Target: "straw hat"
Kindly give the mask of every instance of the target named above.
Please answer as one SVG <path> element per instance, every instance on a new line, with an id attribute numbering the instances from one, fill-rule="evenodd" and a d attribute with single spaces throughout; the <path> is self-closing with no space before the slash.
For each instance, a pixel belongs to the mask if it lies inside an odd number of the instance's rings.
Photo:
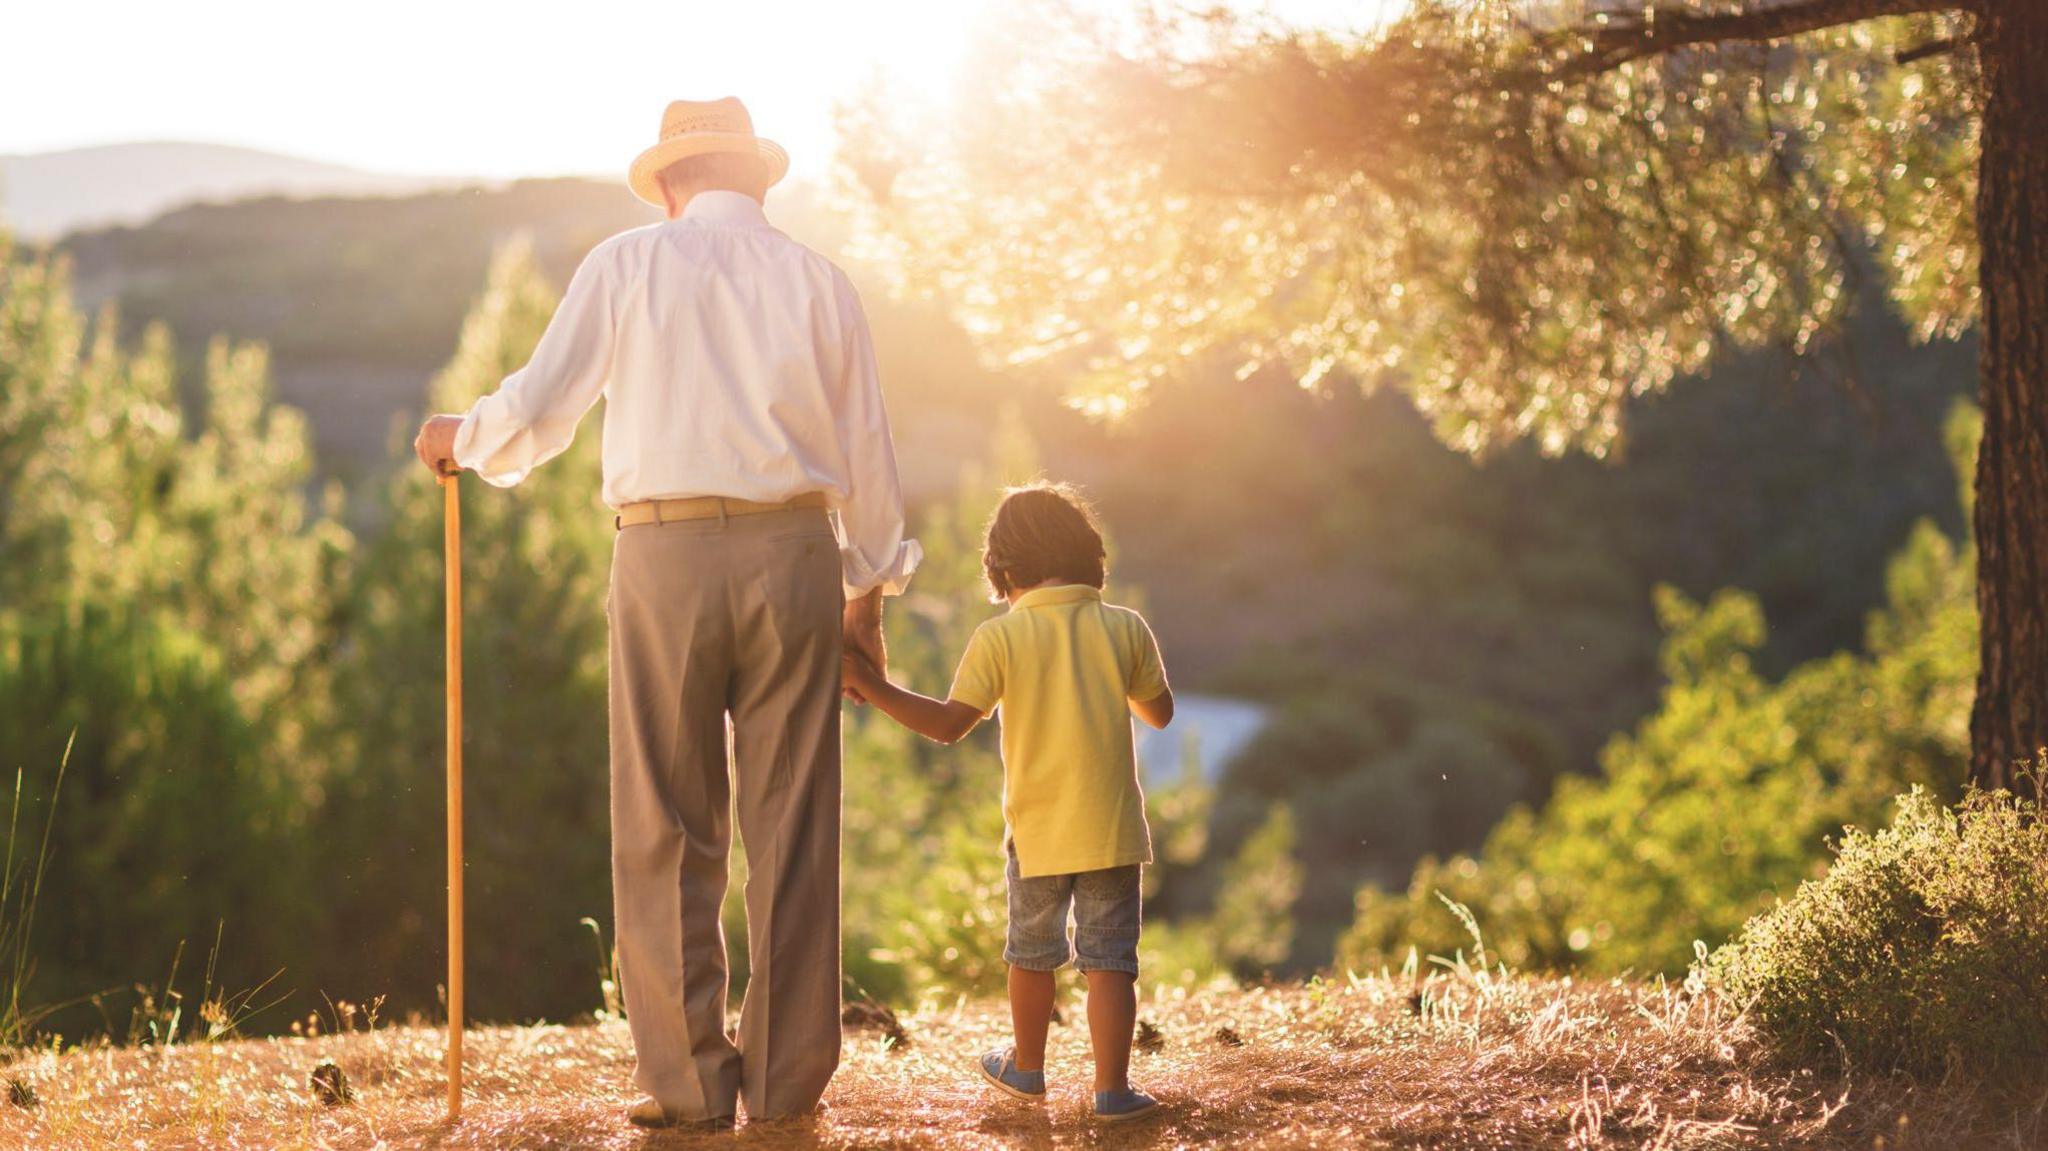
<path id="1" fill-rule="evenodd" d="M 662 118 L 659 141 L 636 157 L 629 168 L 628 185 L 637 197 L 657 207 L 666 206 L 658 176 L 668 166 L 691 156 L 720 152 L 757 155 L 766 167 L 767 185 L 773 185 L 786 174 L 789 162 L 787 154 L 777 143 L 755 136 L 749 112 L 738 98 L 728 97 L 712 101 L 673 101 L 667 107 Z"/>

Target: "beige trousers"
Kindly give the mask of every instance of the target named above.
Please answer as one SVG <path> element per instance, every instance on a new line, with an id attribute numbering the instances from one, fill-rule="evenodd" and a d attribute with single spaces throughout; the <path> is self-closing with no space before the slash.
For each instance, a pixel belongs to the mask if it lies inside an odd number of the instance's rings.
<path id="1" fill-rule="evenodd" d="M 776 1118 L 808 1111 L 819 1101 L 840 1057 L 840 559 L 828 517 L 822 509 L 793 510 L 627 527 L 615 539 L 610 600 L 610 738 L 615 922 L 625 1003 L 638 1061 L 635 1083 L 670 1111 L 691 1119 L 732 1116 L 742 1094 L 750 1118 Z M 736 1036 L 726 1032 L 727 962 L 721 919 L 734 806 L 750 869 L 745 889 L 750 972 Z M 726 760 L 729 716 L 733 764 Z"/>

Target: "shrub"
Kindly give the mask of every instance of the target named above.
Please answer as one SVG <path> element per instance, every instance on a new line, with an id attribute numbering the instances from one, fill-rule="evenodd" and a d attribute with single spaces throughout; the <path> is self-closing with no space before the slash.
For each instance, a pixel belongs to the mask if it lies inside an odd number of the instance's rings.
<path id="1" fill-rule="evenodd" d="M 1852 829 L 1842 837 L 1834 864 L 1824 877 L 1804 883 L 1790 899 L 1750 921 L 1736 940 L 1718 951 L 1694 974 L 1747 1009 L 1759 1028 L 1788 1056 L 1810 1058 L 1839 1052 L 1853 1064 L 1933 1075 L 1957 1068 L 1988 1077 L 2003 1072 L 2043 1077 L 2048 1064 L 2048 829 L 2039 810 L 2002 793 L 1973 793 L 1951 811 L 1917 788 L 1900 798 L 1891 826 L 1873 833 Z"/>
<path id="2" fill-rule="evenodd" d="M 1304 869 L 1295 857 L 1296 830 L 1292 809 L 1287 804 L 1274 804 L 1258 830 L 1248 839 L 1227 868 L 1209 928 L 1218 956 L 1241 976 L 1251 979 L 1279 965 L 1287 958 L 1294 937 L 1293 909 L 1303 885 Z"/>

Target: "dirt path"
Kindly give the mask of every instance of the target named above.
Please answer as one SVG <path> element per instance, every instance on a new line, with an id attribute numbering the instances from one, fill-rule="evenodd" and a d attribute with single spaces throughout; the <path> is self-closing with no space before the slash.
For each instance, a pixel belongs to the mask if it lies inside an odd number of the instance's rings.
<path id="1" fill-rule="evenodd" d="M 627 1124 L 631 1047 L 623 1024 L 483 1028 L 470 1035 L 469 1101 L 459 1126 L 441 1121 L 440 1033 L 406 1026 L 344 1036 L 223 1042 L 164 1049 L 41 1052 L 16 1061 L 4 1074 L 34 1091 L 34 1106 L 0 1104 L 0 1146 L 12 1148 L 745 1148 L 1360 1147 L 1436 1148 L 2001 1146 L 1969 1137 L 1970 1108 L 1916 1109 L 1913 1091 L 1889 1082 L 1847 1093 L 1841 1081 L 1796 1070 L 1768 1070 L 1734 1027 L 1709 1021 L 1709 1009 L 1673 991 L 1624 983 L 1589 987 L 1534 980 L 1482 981 L 1437 979 L 1419 999 L 1410 985 L 1392 980 L 1150 997 L 1140 1008 L 1159 1038 L 1134 1058 L 1134 1080 L 1166 1104 L 1156 1122 L 1108 1129 L 1089 1120 L 1086 1035 L 1077 1018 L 1053 1029 L 1047 1105 L 1016 1104 L 981 1087 L 970 1060 L 1005 1036 L 1006 1014 L 996 1002 L 932 1009 L 903 1018 L 908 1043 L 892 1045 L 875 1026 L 849 1027 L 844 1062 L 819 1120 L 748 1125 L 724 1137 L 643 1132 Z M 326 1059 L 342 1067 L 357 1098 L 346 1106 L 323 1106 L 307 1087 L 310 1070 Z"/>

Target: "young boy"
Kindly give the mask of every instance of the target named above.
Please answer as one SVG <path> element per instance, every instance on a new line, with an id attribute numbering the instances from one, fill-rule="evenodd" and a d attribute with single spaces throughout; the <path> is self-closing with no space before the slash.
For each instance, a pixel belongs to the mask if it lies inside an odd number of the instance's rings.
<path id="1" fill-rule="evenodd" d="M 946 701 L 894 686 L 860 658 L 847 659 L 847 685 L 901 724 L 940 743 L 956 743 L 1000 704 L 1004 784 L 1009 929 L 1005 948 L 1015 1044 L 983 1055 L 980 1071 L 993 1087 L 1029 1102 L 1045 1098 L 1043 1059 L 1055 994 L 1054 972 L 1076 956 L 1088 982 L 1087 1011 L 1094 1062 L 1094 1113 L 1100 1120 L 1127 1121 L 1155 1111 L 1157 1102 L 1128 1084 L 1140 920 L 1140 866 L 1153 859 L 1133 751 L 1130 712 L 1159 729 L 1171 721 L 1173 701 L 1151 630 L 1135 611 L 1103 603 L 1105 548 L 1090 513 L 1073 488 L 1039 483 L 1009 491 L 987 529 L 982 565 L 995 602 L 1008 602 L 1011 610 L 976 629 Z M 1068 941 L 1068 907 L 1072 906 L 1075 948 Z"/>

